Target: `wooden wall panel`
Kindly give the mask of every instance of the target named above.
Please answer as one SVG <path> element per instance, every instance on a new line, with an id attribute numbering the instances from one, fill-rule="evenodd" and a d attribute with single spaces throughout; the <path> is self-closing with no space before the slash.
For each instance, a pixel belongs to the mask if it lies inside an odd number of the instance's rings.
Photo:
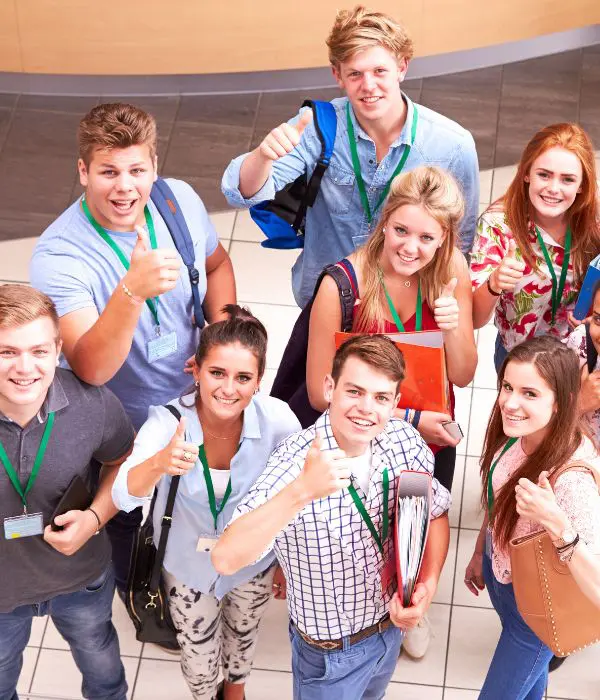
<path id="1" fill-rule="evenodd" d="M 19 32 L 18 27 L 15 0 L 0 0 L 0 70 L 8 72 L 20 72 L 23 70 L 21 61 L 20 52 Z"/>
<path id="2" fill-rule="evenodd" d="M 324 41 L 339 6 L 352 6 L 355 1 L 323 0 L 289 3 L 278 0 L 75 0 L 0 0 L 0 37 L 6 35 L 0 43 L 0 70 L 19 70 L 32 73 L 87 74 L 194 74 L 303 68 L 328 65 Z M 567 4 L 551 0 L 499 0 L 484 2 L 480 0 L 412 0 L 402 3 L 392 0 L 378 0 L 375 6 L 403 20 L 414 37 L 417 55 L 428 55 L 530 37 L 592 23 L 600 12 L 599 0 L 574 0 Z M 2 13 L 11 6 L 13 10 L 5 23 Z"/>

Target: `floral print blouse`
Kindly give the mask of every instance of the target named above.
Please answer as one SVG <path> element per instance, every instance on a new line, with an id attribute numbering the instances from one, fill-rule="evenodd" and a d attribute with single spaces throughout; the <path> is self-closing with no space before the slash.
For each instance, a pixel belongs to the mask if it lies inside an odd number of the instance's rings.
<path id="1" fill-rule="evenodd" d="M 558 308 L 554 325 L 552 325 L 552 280 L 532 222 L 529 234 L 533 250 L 538 263 L 537 270 L 527 264 L 522 278 L 512 292 L 505 292 L 499 297 L 495 312 L 495 323 L 504 347 L 509 351 L 515 346 L 531 337 L 550 334 L 563 340 L 570 332 L 566 313 L 573 310 L 579 289 L 574 287 L 572 263 L 568 267 L 562 302 Z M 509 248 L 509 241 L 513 236 L 506 222 L 503 210 L 487 210 L 479 219 L 470 265 L 473 291 L 486 282 L 491 273 L 497 268 Z M 549 234 L 539 229 L 553 264 L 557 280 L 560 276 L 564 255 L 564 247 L 555 242 Z M 517 259 L 522 260 L 521 253 L 517 250 Z"/>

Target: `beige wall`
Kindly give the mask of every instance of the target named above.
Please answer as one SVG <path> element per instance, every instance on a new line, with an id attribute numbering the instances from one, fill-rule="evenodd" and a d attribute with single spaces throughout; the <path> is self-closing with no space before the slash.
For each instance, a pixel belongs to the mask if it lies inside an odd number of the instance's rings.
<path id="1" fill-rule="evenodd" d="M 66 0 L 0 0 L 0 71 L 71 74 L 193 74 L 302 68 L 327 65 L 327 57 L 324 40 L 338 7 L 344 5 L 338 0 L 283 1 L 279 0 Z M 385 0 L 372 0 L 371 5 L 402 19 L 413 34 L 418 55 L 423 56 L 502 43 L 580 27 L 600 22 L 600 0 L 572 0 L 566 3 L 555 0 L 412 0 L 402 3 Z"/>

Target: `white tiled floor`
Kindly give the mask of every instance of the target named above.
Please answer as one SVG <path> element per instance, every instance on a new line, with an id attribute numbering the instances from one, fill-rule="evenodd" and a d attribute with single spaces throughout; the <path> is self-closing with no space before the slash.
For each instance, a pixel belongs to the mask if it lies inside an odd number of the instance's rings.
<path id="1" fill-rule="evenodd" d="M 498 619 L 485 592 L 476 599 L 464 588 L 463 577 L 481 520 L 478 460 L 488 417 L 495 398 L 495 376 L 492 359 L 495 334 L 493 327 L 487 326 L 478 332 L 479 366 L 472 386 L 456 391 L 458 420 L 465 431 L 465 438 L 459 446 L 453 491 L 450 551 L 430 616 L 433 627 L 433 638 L 430 650 L 422 661 L 416 662 L 401 656 L 386 697 L 390 700 L 476 700 L 499 633 Z M 298 251 L 271 251 L 259 247 L 260 236 L 246 212 L 226 211 L 211 216 L 220 238 L 233 260 L 238 288 L 238 298 L 252 309 L 267 327 L 270 341 L 266 372 L 261 389 L 268 392 L 291 329 L 298 314 L 290 289 L 290 270 Z M 19 684 L 20 697 L 48 700 L 73 700 L 81 697 L 80 686 L 81 679 L 64 642 L 50 621 L 39 619 L 34 622 Z M 132 700 L 190 700 L 191 696 L 182 678 L 177 660 L 157 648 L 138 643 L 120 601 L 115 600 L 114 615 Z M 292 684 L 285 604 L 273 601 L 263 622 L 254 670 L 247 687 L 248 700 L 286 700 L 291 697 Z M 563 700 L 599 700 L 600 644 L 577 655 L 551 676 L 549 696 Z M 0 281 L 28 281 L 28 261 L 35 239 L 0 243 Z M 503 191 L 515 168 L 502 168 L 481 174 L 481 200 L 484 205 Z"/>

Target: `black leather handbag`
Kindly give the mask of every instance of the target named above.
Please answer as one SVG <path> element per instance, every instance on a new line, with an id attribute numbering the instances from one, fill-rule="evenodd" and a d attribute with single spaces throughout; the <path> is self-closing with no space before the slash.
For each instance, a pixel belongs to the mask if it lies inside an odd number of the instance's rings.
<path id="1" fill-rule="evenodd" d="M 128 613 L 135 626 L 137 640 L 141 642 L 160 643 L 176 642 L 176 631 L 170 614 L 162 576 L 162 567 L 172 520 L 172 515 L 180 477 L 174 476 L 171 482 L 165 510 L 162 520 L 158 550 L 154 545 L 153 515 L 157 494 L 155 489 L 148 515 L 144 523 L 138 528 L 131 557 L 125 604 Z M 181 416 L 179 411 L 171 405 L 165 406 L 179 422 Z"/>

